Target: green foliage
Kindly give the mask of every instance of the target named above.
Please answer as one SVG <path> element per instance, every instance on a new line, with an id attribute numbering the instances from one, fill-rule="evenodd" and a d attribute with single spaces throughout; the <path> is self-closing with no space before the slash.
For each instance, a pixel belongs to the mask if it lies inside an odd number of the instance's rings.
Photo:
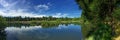
<path id="1" fill-rule="evenodd" d="M 120 20 L 120 7 L 118 8 L 117 8 L 114 12 L 113 16 L 117 19 Z"/>
<path id="2" fill-rule="evenodd" d="M 111 21 L 113 16 L 112 14 L 117 14 L 113 12 L 115 11 L 113 10 L 117 10 L 120 9 L 119 6 L 120 8 L 119 4 L 120 6 L 120 1 L 118 0 L 77 0 L 77 3 L 81 6 L 79 7 L 83 10 L 82 15 L 84 16 L 81 16 L 87 19 L 87 20 L 92 22 L 101 21 L 105 21 L 106 19 L 107 18 L 111 18 L 107 21 Z M 120 15 L 115 15 L 118 16 Z"/>
<path id="3" fill-rule="evenodd" d="M 120 25 L 119 23 L 120 19 L 120 0 L 76 0 L 76 1 L 78 4 L 80 8 L 81 10 L 82 8 L 82 16 L 81 17 L 84 22 L 82 23 L 85 24 L 87 23 L 87 26 L 89 24 L 94 26 L 96 27 L 91 27 L 96 29 L 92 30 L 91 29 L 90 27 L 92 26 L 88 26 L 89 28 L 88 32 L 90 29 L 92 32 L 88 33 L 91 39 L 92 38 L 95 40 L 112 40 L 109 38 L 112 38 L 111 35 L 116 35 L 114 34 L 113 34 L 115 30 L 115 26 L 116 28 L 119 24 Z M 109 31 L 109 30 L 113 30 L 114 31 Z M 91 35 L 89 34 L 91 33 Z"/>
<path id="4" fill-rule="evenodd" d="M 42 22 L 40 25 L 44 28 L 55 27 L 59 26 L 60 23 L 56 22 Z"/>
<path id="5" fill-rule="evenodd" d="M 0 27 L 6 26 L 6 22 L 4 18 L 1 16 L 0 17 Z"/>
<path id="6" fill-rule="evenodd" d="M 88 37 L 89 37 L 93 36 L 93 40 L 112 40 L 112 36 L 111 33 L 112 35 L 112 30 L 110 26 L 103 24 L 99 24 L 98 26 L 100 27 L 96 27 L 92 29 L 91 28 L 91 32 L 90 30 L 89 33 Z M 95 30 L 97 31 L 92 31 Z"/>
<path id="7" fill-rule="evenodd" d="M 50 16 L 48 17 L 23 17 L 19 16 L 17 17 L 3 17 L 7 20 L 5 21 L 34 21 L 32 20 L 37 21 L 56 21 L 60 20 L 61 21 L 72 21 L 70 20 L 74 19 L 76 20 L 80 18 L 74 18 L 62 17 L 58 18 Z"/>

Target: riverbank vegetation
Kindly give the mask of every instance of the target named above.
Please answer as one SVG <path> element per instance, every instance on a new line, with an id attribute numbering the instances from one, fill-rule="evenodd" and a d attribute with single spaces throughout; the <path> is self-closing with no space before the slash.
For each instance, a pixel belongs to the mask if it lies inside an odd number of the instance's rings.
<path id="1" fill-rule="evenodd" d="M 37 26 L 41 25 L 43 27 L 49 27 L 57 25 L 55 26 L 57 26 L 61 24 L 67 24 L 65 25 L 70 24 L 74 24 L 72 23 L 77 24 L 78 24 L 82 21 L 80 21 L 80 17 L 74 18 L 62 17 L 58 17 L 60 18 L 50 16 L 48 17 L 20 17 L 22 16 L 14 17 L 2 17 L 1 15 L 1 24 L 8 24 L 6 25 L 9 26 L 16 26 L 21 27 L 21 25 L 27 26 L 28 25 L 32 26 L 39 25 Z M 5 25 L 3 25 L 3 26 L 4 26 Z"/>
<path id="2" fill-rule="evenodd" d="M 3 17 L 5 18 L 7 22 L 14 23 L 19 23 L 17 22 L 21 23 L 25 23 L 38 22 L 80 22 L 80 18 L 79 17 L 75 18 L 62 17 L 59 18 L 50 16 L 48 17 L 23 17 L 19 16 L 17 17 Z"/>
<path id="3" fill-rule="evenodd" d="M 72 21 L 70 20 L 76 21 L 77 19 L 77 22 L 80 18 L 79 17 L 75 18 L 62 17 L 58 17 L 60 18 L 56 17 L 49 16 L 47 17 L 24 17 L 19 16 L 15 17 L 3 17 L 7 20 L 5 21 L 62 21 L 60 20 L 65 21 Z"/>

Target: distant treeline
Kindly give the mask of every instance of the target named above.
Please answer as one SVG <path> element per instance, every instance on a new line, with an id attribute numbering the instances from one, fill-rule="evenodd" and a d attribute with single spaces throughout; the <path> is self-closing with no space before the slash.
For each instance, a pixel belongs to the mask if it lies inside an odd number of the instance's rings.
<path id="1" fill-rule="evenodd" d="M 7 20 L 5 21 L 57 21 L 55 20 L 60 21 L 68 21 L 75 20 L 73 21 L 80 20 L 79 16 L 78 18 L 73 18 L 65 17 L 61 17 L 59 18 L 50 16 L 48 17 L 23 17 L 19 16 L 17 17 L 3 17 Z"/>

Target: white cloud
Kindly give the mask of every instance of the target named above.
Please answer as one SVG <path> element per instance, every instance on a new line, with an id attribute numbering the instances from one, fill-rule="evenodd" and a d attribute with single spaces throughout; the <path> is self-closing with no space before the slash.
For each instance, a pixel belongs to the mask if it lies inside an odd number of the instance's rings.
<path id="1" fill-rule="evenodd" d="M 23 12 L 26 10 L 20 9 L 16 9 L 18 10 L 14 9 L 13 11 L 12 7 L 13 9 L 18 2 L 17 1 L 15 2 L 10 3 L 5 0 L 0 0 L 0 6 L 1 4 L 4 8 L 5 9 L 0 9 L 0 15 L 8 17 L 11 16 L 11 17 L 18 16 L 26 17 L 24 16 L 29 17 L 42 17 L 47 15 L 40 15 L 30 12 L 32 13 L 27 12 Z M 49 8 L 45 5 L 42 6 L 45 7 L 47 9 Z M 40 7 L 39 5 L 38 7 Z"/>
<path id="2" fill-rule="evenodd" d="M 63 13 L 65 14 L 59 13 L 55 13 L 57 14 L 53 15 L 53 17 L 65 17 L 69 15 L 67 14 Z"/>
<path id="3" fill-rule="evenodd" d="M 8 17 L 11 16 L 11 17 L 18 16 L 26 17 L 24 16 L 29 17 L 42 17 L 47 15 L 40 15 L 33 13 L 24 12 L 23 10 L 12 10 L 5 12 L 7 11 L 4 11 L 0 10 L 0 15 Z"/>
<path id="4" fill-rule="evenodd" d="M 42 4 L 35 6 L 35 9 L 40 10 L 45 9 L 43 10 L 48 10 L 49 8 L 49 6 L 44 4 L 40 5 Z"/>
<path id="5" fill-rule="evenodd" d="M 16 10 L 15 6 L 16 8 L 16 5 L 20 5 L 17 3 L 20 1 L 10 2 L 6 1 L 8 0 L 0 0 L 0 5 L 1 5 L 5 8 L 0 9 L 0 14 L 1 16 L 10 17 L 19 16 L 26 17 L 24 16 L 29 17 L 39 17 L 48 16 L 50 14 L 42 15 L 44 14 L 40 14 L 39 15 L 37 13 L 31 12 L 25 12 L 27 11 L 27 7 L 26 9 L 19 9 L 19 6 Z M 50 9 L 49 6 L 53 5 L 50 3 L 46 3 L 48 4 L 42 4 L 35 6 L 35 9 L 39 11 L 39 12 L 40 13 L 40 11 L 44 11 Z M 50 16 L 57 17 L 63 17 L 67 16 L 67 14 L 57 13 Z M 25 2 L 26 1 L 22 0 L 23 2 L 24 4 Z M 11 1 L 13 0 L 9 0 Z M 33 8 L 34 8 L 34 7 L 33 6 Z"/>
<path id="6" fill-rule="evenodd" d="M 14 2 L 10 3 L 6 1 L 8 0 L 0 0 L 0 5 L 1 5 L 6 9 L 10 9 L 14 7 L 15 4 L 16 6 L 17 2 Z"/>
<path id="7" fill-rule="evenodd" d="M 0 10 L 0 15 L 7 17 L 13 17 L 17 16 L 28 17 L 39 17 L 48 16 L 48 14 L 44 15 L 40 14 L 39 15 L 33 12 L 29 13 L 30 12 L 24 12 L 24 10 L 20 9 L 18 10 L 7 10 L 9 11 L 5 10 Z M 67 14 L 57 13 L 50 16 L 57 17 L 65 17 L 69 15 Z"/>
<path id="8" fill-rule="evenodd" d="M 9 6 L 9 2 L 8 4 L 5 0 L 0 0 L 0 4 L 4 7 L 8 7 Z"/>

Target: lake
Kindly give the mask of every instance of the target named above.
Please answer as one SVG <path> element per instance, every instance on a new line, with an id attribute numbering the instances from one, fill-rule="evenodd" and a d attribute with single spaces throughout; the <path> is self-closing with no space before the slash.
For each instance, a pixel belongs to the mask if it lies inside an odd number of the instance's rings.
<path id="1" fill-rule="evenodd" d="M 58 24 L 60 25 L 55 26 L 57 25 L 53 26 L 47 26 L 49 27 L 38 25 L 33 25 L 35 26 L 31 25 L 33 26 L 29 25 L 25 26 L 26 25 L 19 25 L 19 27 L 17 26 L 13 26 L 11 25 L 7 27 L 1 28 L 0 32 L 1 30 L 0 35 L 0 40 L 82 40 L 82 36 L 81 27 L 80 25 L 70 24 L 65 25 L 67 24 Z"/>

